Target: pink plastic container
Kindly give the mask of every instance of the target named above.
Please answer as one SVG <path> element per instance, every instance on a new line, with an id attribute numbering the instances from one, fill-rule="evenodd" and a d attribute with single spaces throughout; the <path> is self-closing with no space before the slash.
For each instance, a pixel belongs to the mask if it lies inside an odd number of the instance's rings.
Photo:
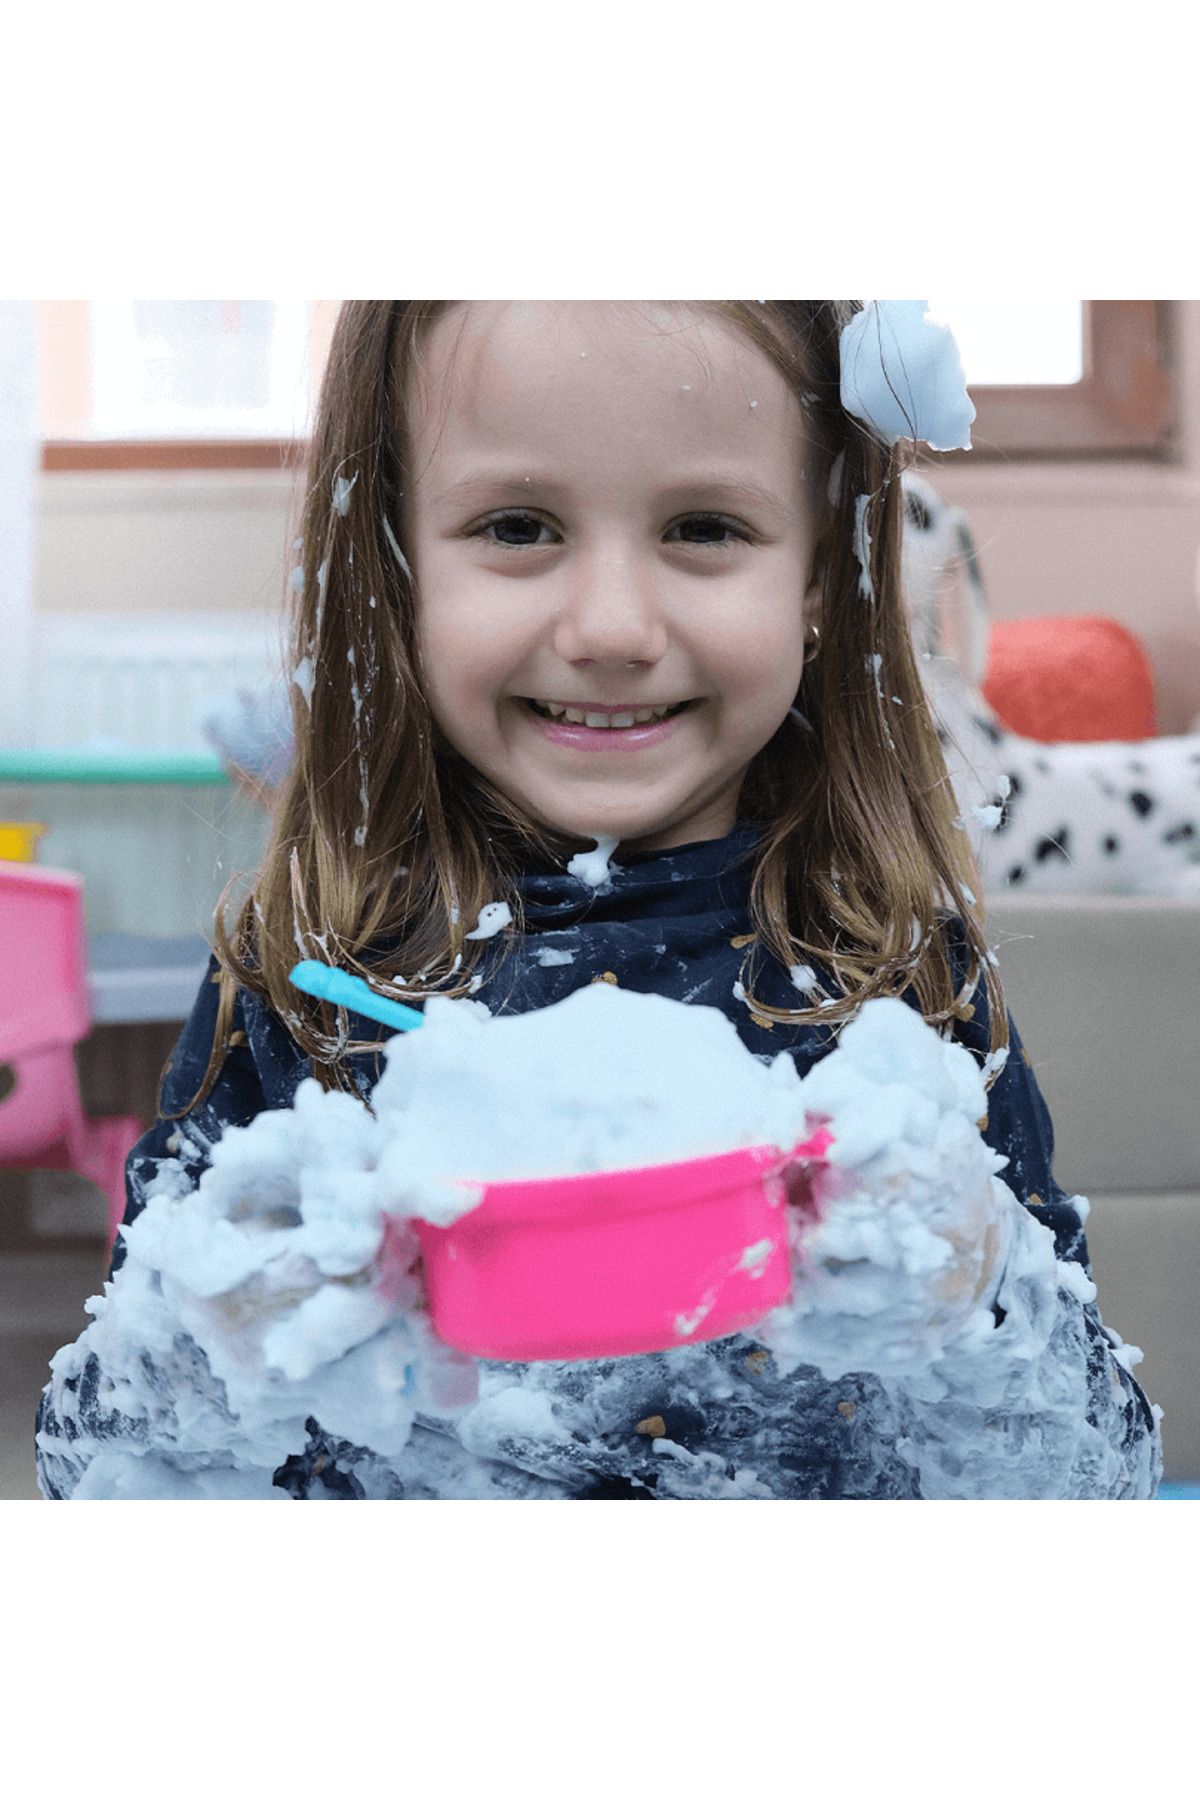
<path id="1" fill-rule="evenodd" d="M 577 1360 L 659 1351 L 744 1330 L 787 1297 L 791 1284 L 787 1204 L 816 1208 L 812 1187 L 796 1179 L 805 1164 L 820 1163 L 832 1139 L 823 1126 L 788 1153 L 773 1146 L 756 1146 L 685 1162 L 594 1174 L 486 1184 L 480 1205 L 447 1229 L 417 1222 L 431 1323 L 442 1341 L 469 1354 L 496 1360 Z"/>

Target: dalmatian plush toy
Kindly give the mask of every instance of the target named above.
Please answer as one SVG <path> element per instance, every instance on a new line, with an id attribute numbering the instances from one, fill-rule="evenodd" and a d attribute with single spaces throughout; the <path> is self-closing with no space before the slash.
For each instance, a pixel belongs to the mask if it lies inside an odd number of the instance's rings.
<path id="1" fill-rule="evenodd" d="M 988 895 L 1002 891 L 1086 895 L 1140 894 L 1200 899 L 1200 732 L 1135 742 L 1043 743 L 1007 732 L 980 691 L 987 663 L 988 621 L 986 600 L 968 520 L 963 510 L 946 505 L 926 481 L 910 473 L 903 476 L 905 507 L 903 571 L 917 658 L 943 746 L 957 801 Z M 948 590 L 957 587 L 957 607 L 948 601 Z"/>

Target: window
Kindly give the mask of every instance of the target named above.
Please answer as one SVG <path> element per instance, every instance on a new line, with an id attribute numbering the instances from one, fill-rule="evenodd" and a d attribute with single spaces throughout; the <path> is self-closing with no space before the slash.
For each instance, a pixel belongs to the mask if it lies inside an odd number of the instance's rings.
<path id="1" fill-rule="evenodd" d="M 155 300 L 93 302 L 89 309 L 93 435 L 99 439 L 218 437 L 290 438 L 305 435 L 310 398 L 309 307 L 304 301 Z"/>
<path id="2" fill-rule="evenodd" d="M 1175 399 L 1172 303 L 1145 300 L 1088 302 L 1025 302 L 930 301 L 930 309 L 954 328 L 977 416 L 972 431 L 973 451 L 948 453 L 949 457 L 979 459 L 1134 457 L 1169 461 L 1174 453 Z"/>
<path id="3" fill-rule="evenodd" d="M 931 315 L 951 326 L 962 357 L 968 387 L 1018 385 L 1063 385 L 1078 382 L 1083 376 L 1084 302 L 1052 299 L 998 303 L 974 298 L 927 301 Z"/>
<path id="4" fill-rule="evenodd" d="M 38 302 L 40 383 L 45 469 L 280 467 L 301 459 L 339 302 L 332 301 L 110 300 Z M 1174 446 L 1173 303 L 1149 301 L 996 301 L 963 298 L 930 301 L 931 310 L 955 329 L 976 411 L 971 461 L 1118 456 L 1169 460 Z"/>
<path id="5" fill-rule="evenodd" d="M 105 300 L 38 302 L 39 386 L 46 469 L 166 467 L 278 467 L 294 459 L 306 438 L 337 309 L 337 302 L 258 300 Z"/>

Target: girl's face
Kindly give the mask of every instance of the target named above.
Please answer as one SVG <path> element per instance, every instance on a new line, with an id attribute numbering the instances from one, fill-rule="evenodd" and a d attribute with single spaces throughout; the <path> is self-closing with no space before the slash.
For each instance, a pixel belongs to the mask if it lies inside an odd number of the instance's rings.
<path id="1" fill-rule="evenodd" d="M 405 545 L 417 580 L 419 644 L 429 704 L 445 737 L 475 768 L 542 825 L 584 839 L 606 834 L 644 850 L 721 837 L 733 828 L 746 767 L 784 721 L 799 686 L 803 659 L 804 598 L 811 552 L 802 411 L 779 371 L 736 327 L 693 306 L 586 302 L 487 302 L 451 307 L 430 326 L 406 402 L 411 474 L 405 493 Z M 613 718 L 687 703 L 663 725 L 553 722 L 530 703 Z"/>

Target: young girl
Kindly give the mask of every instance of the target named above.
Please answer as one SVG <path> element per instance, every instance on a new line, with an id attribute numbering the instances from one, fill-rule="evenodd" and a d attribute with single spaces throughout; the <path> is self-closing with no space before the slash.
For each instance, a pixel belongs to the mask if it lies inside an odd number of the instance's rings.
<path id="1" fill-rule="evenodd" d="M 305 1498 L 1151 1497 L 1161 1474 L 1158 1422 L 1129 1371 L 1138 1354 L 1100 1323 L 1082 1227 L 1088 1204 L 1054 1183 L 1052 1127 L 986 946 L 977 873 L 918 677 L 900 594 L 902 430 L 948 448 L 918 411 L 945 376 L 916 386 L 900 428 L 874 415 L 862 395 L 895 389 L 881 310 L 846 301 L 669 304 L 354 302 L 342 308 L 314 432 L 294 624 L 293 761 L 275 798 L 270 848 L 230 932 L 218 911 L 210 971 L 164 1076 L 159 1119 L 129 1158 L 127 1230 L 166 1180 L 186 1208 L 222 1133 L 291 1102 L 306 1075 L 369 1104 L 386 1033 L 290 985 L 300 957 L 338 965 L 400 1002 L 477 995 L 495 1015 L 541 1008 L 596 980 L 723 1010 L 762 1060 L 787 1050 L 805 1075 L 872 996 L 897 995 L 978 1058 L 989 1084 L 984 1140 L 1008 1160 L 994 1215 L 962 1225 L 936 1293 L 961 1292 L 955 1329 L 937 1326 L 931 1274 L 891 1266 L 896 1318 L 930 1320 L 924 1353 L 902 1366 L 843 1302 L 827 1308 L 812 1366 L 785 1369 L 749 1335 L 600 1363 L 479 1364 L 474 1402 L 426 1406 L 398 1453 L 385 1456 L 307 1416 L 301 1440 L 230 1452 L 228 1397 L 177 1319 L 140 1342 L 120 1242 L 95 1325 L 56 1358 L 38 1419 L 41 1486 L 51 1498 L 177 1492 Z M 871 1249 L 849 1261 L 825 1250 L 826 1289 L 848 1294 Z M 509 906 L 508 929 L 470 928 L 498 898 Z M 593 845 L 610 848 L 607 881 L 586 878 Z M 211 1452 L 197 1455 L 197 1421 L 212 1415 Z"/>

